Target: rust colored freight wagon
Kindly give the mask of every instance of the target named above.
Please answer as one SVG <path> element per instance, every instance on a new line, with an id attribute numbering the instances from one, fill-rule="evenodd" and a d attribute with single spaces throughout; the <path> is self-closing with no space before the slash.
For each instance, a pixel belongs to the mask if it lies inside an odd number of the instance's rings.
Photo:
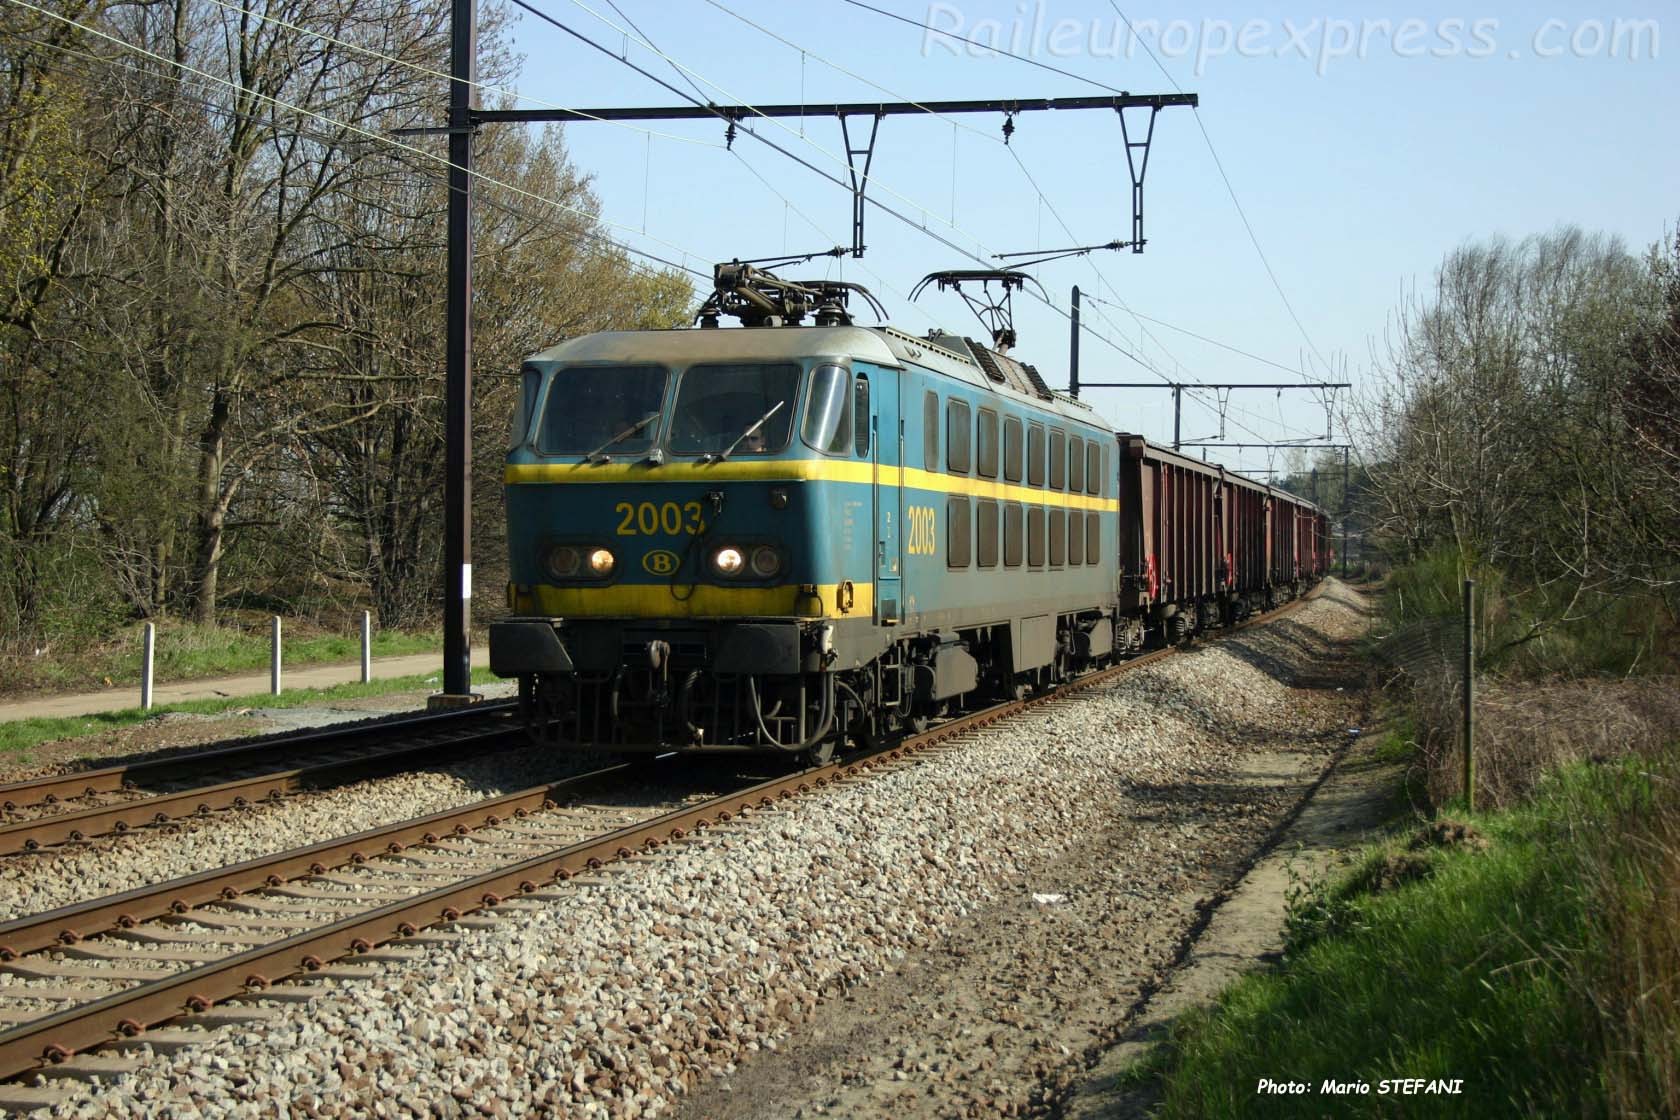
<path id="1" fill-rule="evenodd" d="M 1328 569 L 1326 517 L 1311 502 L 1208 463 L 1150 443 L 1140 435 L 1118 435 L 1121 507 L 1120 606 L 1128 645 L 1140 645 L 1154 633 L 1171 642 L 1291 599 Z"/>

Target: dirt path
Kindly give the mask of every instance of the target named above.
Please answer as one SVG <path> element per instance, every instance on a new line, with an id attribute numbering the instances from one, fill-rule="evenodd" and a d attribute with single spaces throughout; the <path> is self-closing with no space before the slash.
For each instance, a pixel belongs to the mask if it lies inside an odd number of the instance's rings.
<path id="1" fill-rule="evenodd" d="M 1289 877 L 1282 854 L 1299 839 L 1333 849 L 1378 812 L 1392 785 L 1387 777 L 1367 778 L 1359 789 L 1345 792 L 1341 778 L 1318 785 L 1363 725 L 1367 701 L 1349 633 L 1329 642 L 1285 630 L 1268 646 L 1242 655 L 1291 683 L 1298 700 L 1284 726 L 1245 726 L 1232 734 L 1249 748 L 1226 772 L 1191 775 L 1172 785 L 1132 786 L 1116 805 L 1111 825 L 1087 844 L 1030 873 L 1001 901 L 977 912 L 933 949 L 910 957 L 892 974 L 826 1004 L 776 1053 L 760 1054 L 730 1077 L 702 1087 L 676 1114 L 685 1120 L 890 1115 L 896 1120 L 959 1116 L 1141 1115 L 1111 1090 L 1114 1070 L 1136 1058 L 1140 1042 L 1190 1002 L 1208 998 L 1230 977 L 1275 952 Z M 1316 787 L 1315 809 L 1302 812 L 1307 794 Z"/>

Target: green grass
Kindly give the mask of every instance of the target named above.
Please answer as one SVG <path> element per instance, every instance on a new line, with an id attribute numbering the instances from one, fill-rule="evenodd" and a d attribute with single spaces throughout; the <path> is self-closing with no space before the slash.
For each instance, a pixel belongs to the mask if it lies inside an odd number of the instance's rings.
<path id="1" fill-rule="evenodd" d="M 276 697 L 268 694 L 189 701 L 156 706 L 148 712 L 137 707 L 74 717 L 34 718 L 0 723 L 0 753 L 15 755 L 14 763 L 29 764 L 28 748 L 42 743 L 89 736 L 105 731 L 137 724 L 164 713 L 186 713 L 212 715 L 248 708 L 290 708 L 365 697 L 374 697 L 424 688 L 437 682 L 438 673 L 378 679 L 368 683 L 353 682 L 324 688 L 288 690 Z M 473 684 L 486 684 L 501 680 L 485 667 L 473 671 Z"/>
<path id="2" fill-rule="evenodd" d="M 1614 956 L 1598 918 L 1606 903 L 1601 880 L 1594 887 L 1585 854 L 1608 823 L 1650 801 L 1653 780 L 1647 762 L 1633 759 L 1613 766 L 1573 768 L 1547 781 L 1534 801 L 1518 809 L 1469 818 L 1488 844 L 1435 844 L 1399 839 L 1371 848 L 1349 875 L 1293 899 L 1284 969 L 1249 976 L 1228 989 L 1215 1009 L 1188 1017 L 1174 1029 L 1163 1081 L 1163 1117 L 1606 1115 L 1603 1030 L 1591 1000 L 1593 963 Z M 1463 1079 L 1462 1096 L 1378 1096 L 1379 1081 L 1402 1077 Z M 1316 1091 L 1324 1080 L 1370 1082 L 1370 1097 L 1322 1096 Z M 1257 1096 L 1261 1078 L 1307 1082 L 1307 1096 Z"/>
<path id="3" fill-rule="evenodd" d="M 225 675 L 265 668 L 269 665 L 271 642 L 269 633 L 173 625 L 159 630 L 156 666 L 158 681 Z M 360 658 L 360 635 L 322 634 L 283 640 L 284 662 L 289 666 L 354 661 Z M 409 633 L 398 631 L 378 631 L 372 636 L 373 657 L 395 656 L 430 652 L 441 648 L 441 636 L 435 633 Z"/>

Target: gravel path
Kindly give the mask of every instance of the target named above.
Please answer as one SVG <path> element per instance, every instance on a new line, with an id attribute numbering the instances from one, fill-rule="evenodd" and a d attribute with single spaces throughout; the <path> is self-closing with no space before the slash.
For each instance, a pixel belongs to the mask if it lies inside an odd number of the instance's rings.
<path id="1" fill-rule="evenodd" d="M 1219 790 L 1255 756 L 1288 748 L 1329 758 L 1324 716 L 1287 682 L 1318 665 L 1363 624 L 1353 594 L 1336 587 L 1282 622 L 1124 676 L 1113 686 L 1044 708 L 914 765 L 831 789 L 628 865 L 601 885 L 552 892 L 545 905 L 522 905 L 488 928 L 464 928 L 456 944 L 431 947 L 414 963 L 391 966 L 381 983 L 324 984 L 321 997 L 275 1021 L 217 1032 L 205 1046 L 150 1058 L 139 1071 L 57 1110 L 76 1116 L 565 1115 L 637 1118 L 667 1112 L 678 1098 L 726 1078 L 748 1082 L 785 1047 L 810 1055 L 810 1032 L 851 996 L 882 1001 L 893 989 L 878 978 L 934 950 L 985 936 L 981 922 L 1031 889 L 1061 895 L 1059 868 L 1100 845 L 1134 869 L 1095 891 L 1142 924 L 1109 923 L 1110 937 L 1135 930 L 1136 975 L 1109 987 L 1118 1006 L 1173 955 L 1173 930 L 1194 919 L 1195 902 L 1280 811 L 1265 795 L 1220 796 Z M 1001 981 L 990 1007 L 1060 967 L 1056 937 L 1023 943 L 1019 974 Z M 968 1062 L 980 1043 L 972 1022 L 920 1022 L 920 1035 L 940 1038 L 945 1060 Z M 855 1086 L 894 1085 L 891 1064 L 908 1081 L 923 1058 L 894 1054 L 852 1070 Z M 908 1086 L 929 1115 L 945 1115 L 975 1087 L 945 1081 Z M 1027 1035 L 1046 1005 L 1011 1012 L 1021 1023 L 992 1032 Z M 1208 812 L 1186 811 L 1172 791 L 1197 788 Z M 844 1103 L 831 1081 L 812 1111 Z M 1012 1065 L 1006 1091 L 1040 1072 Z M 887 1102 L 872 1094 L 852 1100 L 865 1113 Z M 788 1115 L 796 1087 L 782 1082 L 789 1095 L 769 1115 Z M 1014 953 L 1008 936 L 993 949 Z"/>

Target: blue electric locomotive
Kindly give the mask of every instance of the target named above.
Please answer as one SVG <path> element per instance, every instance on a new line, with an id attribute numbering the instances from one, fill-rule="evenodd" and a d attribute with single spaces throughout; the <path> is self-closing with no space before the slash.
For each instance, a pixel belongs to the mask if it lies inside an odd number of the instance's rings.
<path id="1" fill-rule="evenodd" d="M 490 627 L 491 668 L 518 681 L 530 727 L 555 744 L 628 752 L 777 750 L 825 760 L 839 743 L 918 726 L 972 696 L 1022 694 L 1108 660 L 1143 632 L 1116 626 L 1119 544 L 1118 443 L 1088 406 L 1050 390 L 1032 367 L 965 337 L 853 325 L 844 284 L 794 285 L 738 264 L 722 267 L 699 329 L 597 333 L 563 343 L 529 358 L 505 476 L 513 616 Z M 718 329 L 721 314 L 740 317 L 743 328 Z"/>

